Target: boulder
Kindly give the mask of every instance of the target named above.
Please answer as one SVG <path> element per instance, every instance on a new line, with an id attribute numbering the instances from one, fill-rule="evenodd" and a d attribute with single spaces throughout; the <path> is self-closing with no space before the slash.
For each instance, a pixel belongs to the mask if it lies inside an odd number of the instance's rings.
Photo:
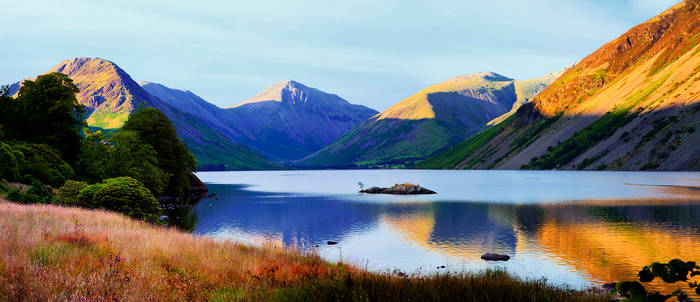
<path id="1" fill-rule="evenodd" d="M 488 261 L 507 261 L 511 258 L 509 257 L 511 256 L 498 254 L 492 253 L 486 253 L 481 256 L 481 259 Z"/>

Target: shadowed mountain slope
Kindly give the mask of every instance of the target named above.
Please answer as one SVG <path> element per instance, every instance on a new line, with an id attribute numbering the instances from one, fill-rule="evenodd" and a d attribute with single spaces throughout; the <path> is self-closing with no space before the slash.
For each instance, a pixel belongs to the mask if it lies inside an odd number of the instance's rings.
<path id="1" fill-rule="evenodd" d="M 234 120 L 247 131 L 249 137 L 242 139 L 253 149 L 269 158 L 280 161 L 290 161 L 302 158 L 322 148 L 354 127 L 378 112 L 365 106 L 351 104 L 337 95 L 327 93 L 292 80 L 288 80 L 274 84 L 251 98 L 240 104 L 226 108 L 230 119 Z"/>
<path id="2" fill-rule="evenodd" d="M 454 77 L 445 82 L 428 87 L 403 100 L 347 133 L 330 145 L 302 160 L 298 164 L 304 167 L 356 167 L 401 166 L 424 158 L 434 153 L 457 143 L 474 134 L 491 120 L 508 112 L 546 87 L 547 82 L 535 80 L 528 82 L 520 82 L 492 72 L 485 72 Z M 518 90 L 522 92 L 522 96 L 518 96 Z"/>

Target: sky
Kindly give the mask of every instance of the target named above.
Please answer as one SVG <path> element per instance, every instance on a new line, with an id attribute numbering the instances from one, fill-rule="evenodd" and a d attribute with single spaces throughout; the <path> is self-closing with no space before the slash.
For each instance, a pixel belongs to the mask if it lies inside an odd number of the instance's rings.
<path id="1" fill-rule="evenodd" d="M 581 59 L 634 26 L 651 18 L 679 1 L 675 0 L 446 0 L 415 1 L 401 0 L 215 1 L 63 1 L 0 0 L 0 84 L 8 84 L 43 73 L 61 61 L 75 57 L 100 57 L 116 63 L 134 79 L 161 83 L 172 88 L 190 90 L 206 100 L 222 107 L 242 102 L 275 82 L 292 79 L 318 89 L 339 95 L 352 103 L 362 104 L 381 111 L 427 86 L 442 82 L 453 76 L 488 71 L 523 80 L 548 74 Z"/>

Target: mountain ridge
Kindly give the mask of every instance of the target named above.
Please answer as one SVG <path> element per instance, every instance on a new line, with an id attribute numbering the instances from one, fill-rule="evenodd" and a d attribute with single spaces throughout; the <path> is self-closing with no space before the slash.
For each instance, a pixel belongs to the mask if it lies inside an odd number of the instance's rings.
<path id="1" fill-rule="evenodd" d="M 459 142 L 475 133 L 490 121 L 512 110 L 518 100 L 517 81 L 493 72 L 483 72 L 452 77 L 444 82 L 429 86 L 402 100 L 344 135 L 336 141 L 296 163 L 303 167 L 354 167 L 401 166 L 423 158 Z"/>
<path id="2" fill-rule="evenodd" d="M 558 169 L 663 170 L 692 170 L 700 168 L 700 136 L 696 130 L 700 119 L 700 0 L 686 0 L 628 31 L 595 51 L 566 72 L 551 85 L 519 109 L 516 114 L 493 127 L 417 165 L 421 168 L 504 169 Z"/>

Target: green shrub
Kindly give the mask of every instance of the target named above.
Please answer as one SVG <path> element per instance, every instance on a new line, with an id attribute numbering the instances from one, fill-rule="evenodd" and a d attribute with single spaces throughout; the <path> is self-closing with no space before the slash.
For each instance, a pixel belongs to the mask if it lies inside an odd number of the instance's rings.
<path id="1" fill-rule="evenodd" d="M 68 206 L 90 207 L 90 204 L 84 204 L 80 202 L 79 196 L 82 190 L 89 186 L 86 182 L 77 181 L 69 180 L 58 190 L 54 203 L 61 205 Z"/>
<path id="2" fill-rule="evenodd" d="M 30 188 L 25 192 L 23 192 L 22 188 L 15 189 L 10 191 L 7 196 L 8 200 L 18 203 L 27 204 L 48 204 L 53 202 L 54 196 L 52 189 L 48 186 L 44 185 L 40 182 L 36 180 L 34 180 Z"/>
<path id="3" fill-rule="evenodd" d="M 102 183 L 98 183 L 96 184 L 88 185 L 88 186 L 80 190 L 78 196 L 78 202 L 79 206 L 87 208 L 95 208 L 99 207 L 94 200 L 95 194 L 106 185 Z"/>
<path id="4" fill-rule="evenodd" d="M 41 144 L 34 144 L 20 143 L 13 145 L 13 148 L 21 153 L 20 173 L 23 175 L 22 181 L 24 182 L 31 179 L 35 179 L 56 188 L 61 187 L 66 179 L 76 176 L 75 175 L 72 168 L 64 161 L 60 157 L 57 152 L 47 145 Z M 30 176 L 28 180 L 27 174 Z"/>
<path id="5" fill-rule="evenodd" d="M 4 179 L 8 181 L 15 181 L 19 180 L 20 176 L 20 172 L 19 165 L 16 154 L 17 153 L 12 147 L 7 144 L 0 142 L 0 164 L 0 180 Z"/>
<path id="6" fill-rule="evenodd" d="M 115 178 L 106 179 L 104 185 L 94 193 L 93 200 L 94 205 L 98 207 L 118 212 L 134 218 L 140 219 L 155 223 L 162 223 L 159 218 L 161 214 L 161 210 L 157 201 L 151 193 L 142 183 L 135 179 L 130 177 L 119 177 Z"/>
<path id="7" fill-rule="evenodd" d="M 616 290 L 612 294 L 618 293 L 629 301 L 665 301 L 675 296 L 678 301 L 691 301 L 686 291 L 680 288 L 669 294 L 663 294 L 659 292 L 648 292 L 644 287 L 640 281 L 645 283 L 652 282 L 656 277 L 666 283 L 686 283 L 688 288 L 700 296 L 700 286 L 694 277 L 700 275 L 700 266 L 696 265 L 696 262 L 692 261 L 685 262 L 679 259 L 674 259 L 666 263 L 655 262 L 645 267 L 638 273 L 639 281 L 631 281 L 619 282 L 616 285 Z"/>

